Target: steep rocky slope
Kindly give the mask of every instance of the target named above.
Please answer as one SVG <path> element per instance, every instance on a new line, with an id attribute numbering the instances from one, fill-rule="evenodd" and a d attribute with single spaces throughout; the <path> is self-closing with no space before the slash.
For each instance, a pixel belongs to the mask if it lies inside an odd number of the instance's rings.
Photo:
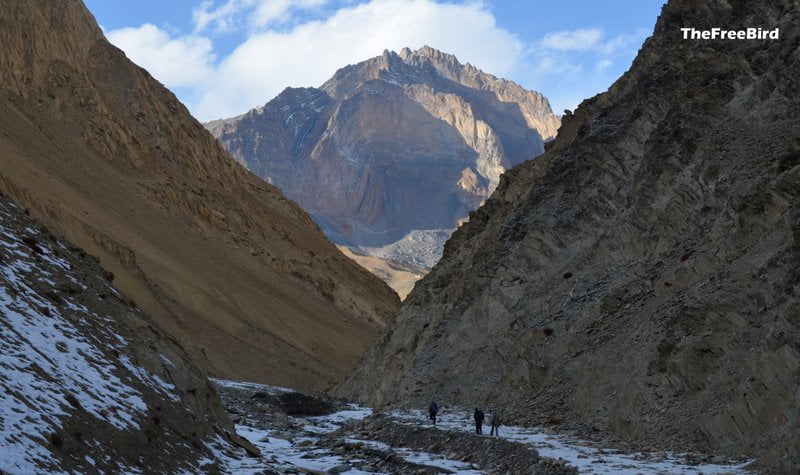
<path id="1" fill-rule="evenodd" d="M 483 201 L 496 186 L 503 170 L 543 153 L 543 142 L 554 138 L 559 122 L 545 98 L 540 94 L 458 62 L 454 56 L 426 47 L 413 52 L 407 48 L 398 53 L 386 51 L 382 55 L 341 69 L 320 88 L 287 89 L 272 101 L 239 117 L 206 125 L 235 158 L 298 202 L 316 220 L 335 243 L 360 248 L 361 252 L 398 242 L 415 230 L 443 230 L 445 235 Z"/>
<path id="2" fill-rule="evenodd" d="M 113 276 L 99 267 L 96 260 L 81 250 L 56 239 L 0 193 L 0 473 L 107 472 L 196 472 L 220 469 L 215 454 L 234 447 L 227 440 L 233 433 L 233 426 L 226 416 L 212 385 L 178 345 L 156 328 L 150 318 L 121 296 L 109 283 Z"/>
<path id="3" fill-rule="evenodd" d="M 800 231 L 800 34 L 800 5 L 794 1 L 761 2 L 676 0 L 668 3 L 630 70 L 605 93 L 584 102 L 573 116 L 565 117 L 557 138 L 543 156 L 508 172 L 491 198 L 447 242 L 442 260 L 412 291 L 390 331 L 372 348 L 341 391 L 375 404 L 422 403 L 433 398 L 467 404 L 489 402 L 506 406 L 514 418 L 604 434 L 642 445 L 709 450 L 729 456 L 747 455 L 781 471 L 800 466 Z M 681 27 L 709 28 L 722 26 L 732 29 L 752 27 L 780 28 L 780 40 L 682 40 Z"/>
<path id="4" fill-rule="evenodd" d="M 115 274 L 118 288 L 156 320 L 158 325 L 180 341 L 198 363 L 206 366 L 216 375 L 318 390 L 343 375 L 384 327 L 399 301 L 387 286 L 342 255 L 300 208 L 235 162 L 168 91 L 106 41 L 91 15 L 79 1 L 0 0 L 0 132 L 0 187 L 43 223 L 102 260 L 103 267 Z"/>

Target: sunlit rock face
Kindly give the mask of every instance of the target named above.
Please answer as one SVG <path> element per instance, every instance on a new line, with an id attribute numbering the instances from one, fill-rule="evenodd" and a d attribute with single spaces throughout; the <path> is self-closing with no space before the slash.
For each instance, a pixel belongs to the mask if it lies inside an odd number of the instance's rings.
<path id="1" fill-rule="evenodd" d="M 543 144 L 555 136 L 559 121 L 542 95 L 458 62 L 455 57 L 425 46 L 416 51 L 390 52 L 355 65 L 344 67 L 319 88 L 287 89 L 267 104 L 235 119 L 211 122 L 207 126 L 238 161 L 297 201 L 336 243 L 356 247 L 381 247 L 397 242 L 415 230 L 451 230 L 491 194 L 504 170 L 543 153 Z"/>

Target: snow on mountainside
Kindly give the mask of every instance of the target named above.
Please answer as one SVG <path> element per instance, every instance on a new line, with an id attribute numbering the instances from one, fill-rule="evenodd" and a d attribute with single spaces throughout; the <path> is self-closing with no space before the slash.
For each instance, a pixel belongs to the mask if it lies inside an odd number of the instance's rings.
<path id="1" fill-rule="evenodd" d="M 232 450 L 224 438 L 232 432 L 232 426 L 222 412 L 214 390 L 200 372 L 189 363 L 181 349 L 151 326 L 150 319 L 122 297 L 108 282 L 114 276 L 101 270 L 91 257 L 44 232 L 16 206 L 0 194 L 0 472 L 31 473 L 46 471 L 162 471 L 211 469 L 216 466 L 211 449 L 199 449 L 198 441 L 215 439 L 222 450 Z M 153 454 L 153 445 L 162 449 Z"/>

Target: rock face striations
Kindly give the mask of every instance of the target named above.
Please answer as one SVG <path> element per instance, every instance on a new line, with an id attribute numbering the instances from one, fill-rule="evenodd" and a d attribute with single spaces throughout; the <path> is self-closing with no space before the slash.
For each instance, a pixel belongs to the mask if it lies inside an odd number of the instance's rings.
<path id="1" fill-rule="evenodd" d="M 158 325 L 180 341 L 195 360 L 217 376 L 260 381 L 309 389 L 323 389 L 349 369 L 382 329 L 399 302 L 388 287 L 341 254 L 299 207 L 235 162 L 172 94 L 105 40 L 91 15 L 79 1 L 0 0 L 0 133 L 0 188 L 47 226 L 99 258 L 124 294 L 154 318 Z"/>
<path id="2" fill-rule="evenodd" d="M 281 190 L 307 210 L 335 243 L 358 248 L 373 255 L 381 255 L 379 248 L 401 240 L 414 230 L 453 230 L 461 220 L 487 198 L 506 169 L 543 153 L 543 143 L 555 136 L 559 121 L 542 95 L 483 72 L 468 64 L 462 65 L 452 56 L 426 46 L 416 51 L 386 52 L 381 56 L 343 68 L 319 88 L 287 89 L 272 101 L 237 118 L 210 123 L 206 125 L 237 160 Z M 421 265 L 398 254 L 395 259 L 417 269 Z M 439 246 L 432 247 L 437 260 L 440 254 Z"/>
<path id="3" fill-rule="evenodd" d="M 800 89 L 799 30 L 800 5 L 793 1 L 763 2 L 673 0 L 664 8 L 655 28 L 630 69 L 605 93 L 584 102 L 564 123 L 545 154 L 504 174 L 494 195 L 448 240 L 442 259 L 410 294 L 390 331 L 374 346 L 341 390 L 375 404 L 420 403 L 434 399 L 470 404 L 487 402 L 506 405 L 516 418 L 603 433 L 637 443 L 664 447 L 706 449 L 728 456 L 760 457 L 762 463 L 786 470 L 800 465 L 800 324 Z M 730 30 L 759 26 L 780 29 L 780 40 L 682 40 L 680 27 L 709 28 L 723 26 Z"/>

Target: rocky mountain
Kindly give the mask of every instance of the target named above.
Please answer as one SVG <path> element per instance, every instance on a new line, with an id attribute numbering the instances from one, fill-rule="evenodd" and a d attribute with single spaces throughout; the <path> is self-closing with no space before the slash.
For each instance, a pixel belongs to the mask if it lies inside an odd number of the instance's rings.
<path id="1" fill-rule="evenodd" d="M 163 334 L 148 316 L 126 299 L 109 282 L 115 277 L 100 267 L 94 257 L 54 237 L 0 193 L 0 473 L 41 473 L 144 472 L 148 473 L 201 472 L 220 470 L 219 454 L 234 451 L 233 441 L 243 444 L 221 406 L 216 390 L 175 341 Z"/>
<path id="2" fill-rule="evenodd" d="M 260 381 L 308 389 L 321 389 L 331 384 L 353 366 L 368 344 L 381 332 L 400 301 L 387 286 L 340 253 L 299 206 L 235 162 L 169 91 L 107 42 L 90 13 L 78 0 L 0 0 L 0 137 L 0 188 L 44 225 L 100 259 L 101 266 L 115 275 L 115 283 L 125 296 L 152 317 L 158 326 L 184 346 L 195 362 L 217 376 Z"/>
<path id="3" fill-rule="evenodd" d="M 458 62 L 455 57 L 425 46 L 413 52 L 406 47 L 399 53 L 384 51 L 383 55 L 341 69 L 319 88 L 288 88 L 264 106 L 236 118 L 211 122 L 206 125 L 235 158 L 300 204 L 335 243 L 352 247 L 358 253 L 378 256 L 374 250 L 400 241 L 413 232 L 432 232 L 430 237 L 445 236 L 492 192 L 504 170 L 543 153 L 543 144 L 555 136 L 559 121 L 542 95 Z M 423 273 L 430 268 L 399 255 L 397 261 Z M 434 247 L 434 261 L 439 258 L 442 239 Z"/>
<path id="4" fill-rule="evenodd" d="M 545 154 L 504 174 L 495 193 L 447 242 L 441 262 L 411 291 L 390 331 L 374 346 L 341 391 L 375 404 L 424 404 L 432 398 L 466 405 L 490 403 L 506 407 L 512 420 L 550 425 L 596 437 L 611 437 L 639 446 L 702 450 L 758 460 L 762 466 L 790 474 L 800 465 L 800 293 L 800 81 L 800 5 L 795 1 L 772 2 L 673 0 L 664 7 L 654 30 L 628 71 L 606 92 L 583 102 L 574 114 L 567 116 Z M 681 27 L 708 29 L 721 26 L 734 30 L 752 27 L 780 28 L 780 40 L 683 40 Z"/>

